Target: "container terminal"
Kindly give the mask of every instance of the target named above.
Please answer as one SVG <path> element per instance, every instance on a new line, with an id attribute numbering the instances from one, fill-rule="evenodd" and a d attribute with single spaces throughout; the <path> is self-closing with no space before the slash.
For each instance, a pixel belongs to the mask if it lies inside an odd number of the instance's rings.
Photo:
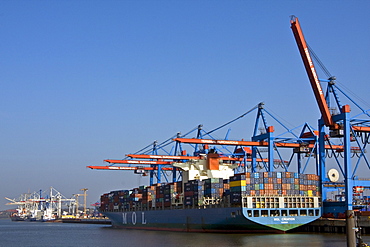
<path id="1" fill-rule="evenodd" d="M 294 128 L 288 128 L 275 116 L 268 111 L 262 102 L 240 116 L 215 129 L 208 131 L 201 125 L 184 134 L 179 133 L 160 143 L 156 141 L 135 153 L 126 155 L 125 159 L 106 159 L 107 166 L 88 166 L 88 168 L 101 170 L 130 171 L 149 178 L 149 185 L 136 188 L 107 192 L 101 196 L 100 211 L 112 220 L 113 226 L 122 228 L 206 232 L 283 232 L 297 230 L 310 230 L 338 232 L 349 231 L 364 232 L 369 228 L 370 214 L 369 190 L 370 186 L 370 166 L 366 148 L 369 143 L 370 121 L 369 111 L 353 100 L 345 90 L 338 86 L 335 76 L 331 75 L 313 51 L 307 44 L 297 17 L 292 16 L 290 22 L 292 31 L 321 115 L 316 128 L 306 123 Z M 251 139 L 229 139 L 230 127 L 255 112 L 254 125 Z M 213 137 L 214 134 L 229 127 L 223 139 Z M 327 79 L 320 79 L 315 62 L 325 74 Z M 357 218 L 358 220 L 349 224 L 349 218 Z M 268 125 L 268 119 L 274 121 L 275 125 Z"/>
<path id="2" fill-rule="evenodd" d="M 111 221 L 96 211 L 96 206 L 101 204 L 97 203 L 90 205 L 95 209 L 87 208 L 86 197 L 87 199 L 87 188 L 82 188 L 83 194 L 76 193 L 70 198 L 65 197 L 64 195 L 54 188 L 50 186 L 49 190 L 45 191 L 41 190 L 30 193 L 23 193 L 17 198 L 13 199 L 5 197 L 9 202 L 5 205 L 13 205 L 18 207 L 14 210 L 10 210 L 3 215 L 10 218 L 13 221 L 26 221 L 49 222 L 78 223 L 103 224 L 111 224 Z M 79 199 L 82 195 L 84 201 L 82 205 L 79 203 Z"/>

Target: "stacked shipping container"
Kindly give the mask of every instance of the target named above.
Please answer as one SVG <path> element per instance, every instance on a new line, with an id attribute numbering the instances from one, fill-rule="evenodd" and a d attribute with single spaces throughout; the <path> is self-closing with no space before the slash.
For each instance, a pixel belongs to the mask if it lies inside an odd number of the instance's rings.
<path id="1" fill-rule="evenodd" d="M 204 186 L 204 181 L 196 180 L 190 180 L 190 181 L 184 184 L 184 204 L 189 206 L 190 205 L 195 205 L 202 204 L 204 195 L 203 184 Z"/>
<path id="2" fill-rule="evenodd" d="M 237 174 L 230 178 L 230 186 L 231 196 L 234 197 L 237 203 L 237 197 L 248 195 L 253 196 L 276 195 L 307 196 L 319 196 L 319 176 L 312 174 L 302 174 L 290 172 L 259 172 L 255 173 L 247 173 Z"/>
<path id="3" fill-rule="evenodd" d="M 141 187 L 130 190 L 113 191 L 101 196 L 101 210 L 132 210 L 138 207 L 151 208 L 171 207 L 173 205 L 178 205 L 182 194 L 184 206 L 202 205 L 209 199 L 221 199 L 229 196 L 231 204 L 238 205 L 242 203 L 242 198 L 246 196 L 320 196 L 319 187 L 319 176 L 311 174 L 302 174 L 290 172 L 263 172 L 249 173 L 236 174 L 229 179 L 225 180 L 221 178 L 209 178 L 202 181 L 198 180 L 191 180 L 183 184 L 181 182 L 165 184 L 158 184 L 154 186 Z"/>

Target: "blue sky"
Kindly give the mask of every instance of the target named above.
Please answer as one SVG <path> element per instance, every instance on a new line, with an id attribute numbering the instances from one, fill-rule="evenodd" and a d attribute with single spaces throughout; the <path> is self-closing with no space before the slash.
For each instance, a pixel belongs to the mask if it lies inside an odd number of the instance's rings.
<path id="1" fill-rule="evenodd" d="M 320 115 L 290 28 L 290 15 L 298 16 L 307 41 L 325 65 L 340 82 L 365 101 L 369 96 L 368 71 L 370 64 L 369 1 L 131 1 L 4 1 L 0 2 L 0 86 L 0 117 L 1 121 L 0 156 L 0 209 L 5 209 L 5 196 L 13 198 L 24 192 L 54 187 L 68 197 L 82 188 L 89 188 L 89 202 L 96 202 L 102 193 L 146 184 L 146 180 L 129 172 L 88 170 L 87 165 L 104 165 L 103 159 L 121 159 L 156 140 L 163 141 L 178 132 L 185 132 L 202 123 L 208 131 L 244 113 L 260 102 L 265 102 L 266 108 L 275 113 L 292 127 L 307 122 L 316 127 Z M 250 139 L 253 130 L 246 125 L 234 138 Z"/>

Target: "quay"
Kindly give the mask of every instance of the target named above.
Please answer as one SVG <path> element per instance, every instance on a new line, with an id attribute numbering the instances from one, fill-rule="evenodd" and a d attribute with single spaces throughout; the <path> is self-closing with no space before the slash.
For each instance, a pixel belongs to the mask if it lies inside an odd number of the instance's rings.
<path id="1" fill-rule="evenodd" d="M 91 224 L 107 224 L 107 225 L 111 224 L 111 220 L 105 217 L 90 217 L 88 218 L 62 218 L 61 221 L 63 223 L 74 223 Z"/>
<path id="2" fill-rule="evenodd" d="M 293 230 L 295 232 L 312 232 L 333 233 L 346 233 L 346 218 L 337 219 L 339 218 L 324 218 L 322 217 L 308 224 L 299 227 Z M 368 210 L 363 212 L 357 212 L 355 224 L 361 234 L 370 234 L 370 213 Z"/>

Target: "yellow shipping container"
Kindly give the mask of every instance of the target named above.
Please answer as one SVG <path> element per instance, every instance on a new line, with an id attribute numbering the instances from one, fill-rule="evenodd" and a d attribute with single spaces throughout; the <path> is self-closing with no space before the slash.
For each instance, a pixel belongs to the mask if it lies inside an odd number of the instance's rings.
<path id="1" fill-rule="evenodd" d="M 240 180 L 236 181 L 230 181 L 230 187 L 235 187 L 246 186 L 246 180 Z"/>

